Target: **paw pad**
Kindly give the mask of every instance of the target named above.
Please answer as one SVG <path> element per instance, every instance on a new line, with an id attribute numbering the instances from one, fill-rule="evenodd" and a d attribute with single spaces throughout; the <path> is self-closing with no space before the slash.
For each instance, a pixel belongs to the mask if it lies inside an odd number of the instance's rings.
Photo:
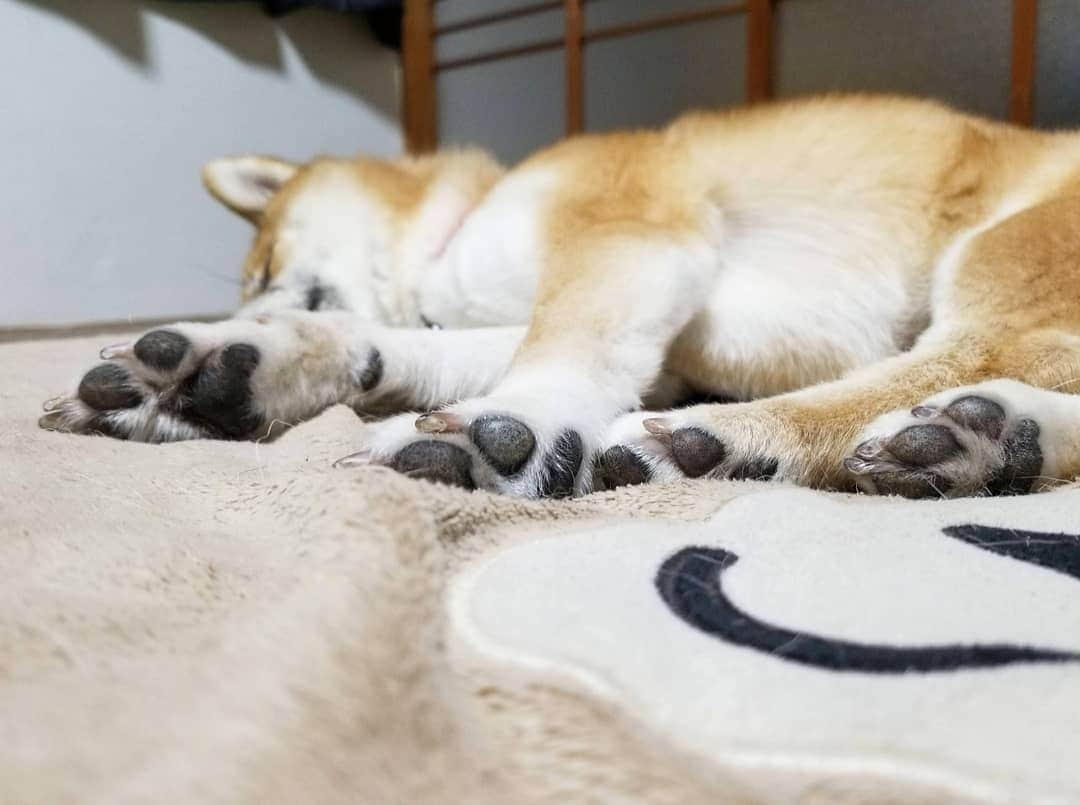
<path id="1" fill-rule="evenodd" d="M 646 462 L 631 449 L 620 444 L 609 448 L 597 458 L 593 476 L 593 485 L 596 490 L 609 490 L 622 486 L 643 484 L 650 480 L 651 472 Z"/>
<path id="2" fill-rule="evenodd" d="M 384 367 L 382 356 L 379 350 L 373 347 L 369 353 L 367 363 L 364 369 L 360 374 L 359 379 L 359 384 L 363 392 L 368 392 L 374 389 L 378 384 L 382 378 Z"/>
<path id="3" fill-rule="evenodd" d="M 133 408 L 142 402 L 142 397 L 138 390 L 131 385 L 132 378 L 124 368 L 116 364 L 104 363 L 91 370 L 81 379 L 76 395 L 88 406 L 98 411 Z"/>
<path id="4" fill-rule="evenodd" d="M 541 495 L 545 497 L 562 498 L 573 496 L 574 482 L 582 463 L 584 451 L 581 436 L 575 431 L 567 430 L 557 438 L 544 461 L 545 469 L 545 479 L 541 486 Z"/>
<path id="5" fill-rule="evenodd" d="M 759 457 L 750 460 L 734 468 L 729 476 L 732 480 L 769 480 L 775 477 L 779 467 L 778 459 Z"/>
<path id="6" fill-rule="evenodd" d="M 1026 418 L 1017 422 L 1012 432 L 1002 445 L 1004 460 L 1002 467 L 990 477 L 987 483 L 987 489 L 991 495 L 1016 495 L 1028 493 L 1037 477 L 1042 472 L 1043 456 L 1039 443 L 1040 427 L 1034 420 Z"/>
<path id="7" fill-rule="evenodd" d="M 938 424 L 913 425 L 901 431 L 888 442 L 886 448 L 896 459 L 907 464 L 927 465 L 942 462 L 954 456 L 963 449 L 948 427 Z"/>
<path id="8" fill-rule="evenodd" d="M 687 426 L 674 431 L 671 436 L 671 450 L 672 456 L 678 466 L 687 477 L 698 478 L 715 469 L 725 459 L 726 451 L 722 442 L 702 429 Z"/>
<path id="9" fill-rule="evenodd" d="M 418 478 L 471 490 L 476 488 L 470 473 L 471 458 L 465 450 L 455 445 L 445 442 L 433 440 L 426 440 L 411 443 L 398 452 L 394 457 L 390 466 L 398 472 L 413 478 Z"/>
<path id="10" fill-rule="evenodd" d="M 944 410 L 945 415 L 961 426 L 977 432 L 982 433 L 992 439 L 999 439 L 1003 430 L 1006 417 L 1004 409 L 997 403 L 983 397 L 970 395 L 959 398 L 952 403 Z"/>
<path id="11" fill-rule="evenodd" d="M 163 372 L 173 371 L 179 366 L 191 345 L 190 341 L 182 334 L 167 330 L 155 330 L 144 335 L 134 344 L 134 355 L 145 365 Z"/>
<path id="12" fill-rule="evenodd" d="M 261 425 L 261 417 L 251 409 L 250 379 L 259 362 L 259 350 L 248 344 L 234 344 L 227 347 L 218 355 L 210 359 L 185 385 L 179 408 L 181 412 L 200 421 L 225 438 L 242 439 L 251 435 Z"/>
<path id="13" fill-rule="evenodd" d="M 504 476 L 516 475 L 527 463 L 535 448 L 535 438 L 531 430 L 517 419 L 502 415 L 484 415 L 474 420 L 470 428 L 470 439 L 495 470 Z"/>

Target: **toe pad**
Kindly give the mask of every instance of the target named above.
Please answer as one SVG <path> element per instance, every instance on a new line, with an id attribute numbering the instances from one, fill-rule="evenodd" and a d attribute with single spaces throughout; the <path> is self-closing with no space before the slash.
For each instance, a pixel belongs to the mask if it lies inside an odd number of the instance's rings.
<path id="1" fill-rule="evenodd" d="M 435 440 L 425 440 L 411 443 L 398 452 L 390 465 L 393 469 L 410 477 L 418 478 L 471 490 L 476 488 L 470 473 L 471 465 L 471 458 L 465 450 L 455 445 Z"/>
<path id="2" fill-rule="evenodd" d="M 597 490 L 612 489 L 622 486 L 643 484 L 650 480 L 651 472 L 646 462 L 631 449 L 620 444 L 607 449 L 599 458 L 594 473 L 594 486 Z"/>
<path id="3" fill-rule="evenodd" d="M 470 439 L 497 472 L 504 476 L 514 475 L 523 468 L 531 456 L 535 447 L 535 438 L 531 430 L 517 419 L 503 415 L 493 414 L 479 417 L 470 426 Z"/>
<path id="4" fill-rule="evenodd" d="M 715 437 L 700 428 L 688 427 L 676 430 L 671 437 L 671 449 L 673 458 L 684 474 L 691 478 L 701 477 L 715 468 L 724 460 L 726 453 L 724 445 Z"/>

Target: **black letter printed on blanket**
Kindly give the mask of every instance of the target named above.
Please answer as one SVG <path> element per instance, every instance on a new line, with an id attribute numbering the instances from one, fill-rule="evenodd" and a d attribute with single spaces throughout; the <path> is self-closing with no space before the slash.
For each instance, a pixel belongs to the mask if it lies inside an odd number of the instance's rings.
<path id="1" fill-rule="evenodd" d="M 885 643 L 852 642 L 803 632 L 763 621 L 740 609 L 727 597 L 722 586 L 722 574 L 740 559 L 736 554 L 720 548 L 686 547 L 667 559 L 658 571 L 655 582 L 661 597 L 675 614 L 690 625 L 730 643 L 771 654 L 776 657 L 828 670 L 880 673 L 929 672 L 991 667 L 1026 662 L 1059 662 L 1080 660 L 1080 653 L 1011 644 L 962 644 L 915 646 L 892 646 Z M 945 527 L 944 533 L 974 546 L 1080 579 L 1080 536 L 993 528 L 975 525 Z"/>

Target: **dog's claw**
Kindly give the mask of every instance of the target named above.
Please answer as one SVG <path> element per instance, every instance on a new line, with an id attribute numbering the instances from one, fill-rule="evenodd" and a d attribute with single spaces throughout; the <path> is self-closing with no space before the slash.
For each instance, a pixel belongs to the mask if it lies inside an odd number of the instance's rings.
<path id="1" fill-rule="evenodd" d="M 48 399 L 43 403 L 42 407 L 45 412 L 54 412 L 60 408 L 66 398 L 65 395 L 59 395 Z"/>
<path id="2" fill-rule="evenodd" d="M 39 427 L 45 430 L 55 431 L 60 429 L 60 413 L 57 411 L 52 411 L 39 418 L 38 423 Z"/>
<path id="3" fill-rule="evenodd" d="M 417 418 L 415 426 L 418 431 L 429 434 L 442 433 L 459 433 L 466 429 L 465 421 L 458 416 L 449 412 L 435 412 L 424 414 Z"/>
<path id="4" fill-rule="evenodd" d="M 371 450 L 365 449 L 343 457 L 335 461 L 332 465 L 335 468 L 343 468 L 368 465 L 371 461 Z"/>
<path id="5" fill-rule="evenodd" d="M 665 418 L 657 417 L 642 419 L 642 426 L 650 433 L 654 435 L 670 435 L 672 431 L 672 425 L 671 421 Z"/>
<path id="6" fill-rule="evenodd" d="M 863 475 L 868 474 L 873 471 L 874 465 L 865 459 L 854 457 L 847 457 L 842 462 L 845 469 L 856 475 Z"/>
<path id="7" fill-rule="evenodd" d="M 870 459 L 875 457 L 880 451 L 880 440 L 868 440 L 858 446 L 855 452 L 855 457 L 862 459 Z"/>
<path id="8" fill-rule="evenodd" d="M 642 425 L 645 430 L 664 444 L 670 445 L 674 426 L 671 421 L 665 418 L 657 417 L 642 419 Z"/>
<path id="9" fill-rule="evenodd" d="M 101 359 L 106 360 L 110 360 L 118 358 L 131 358 L 133 355 L 133 345 L 129 342 L 125 342 L 107 346 L 101 349 L 99 354 Z"/>

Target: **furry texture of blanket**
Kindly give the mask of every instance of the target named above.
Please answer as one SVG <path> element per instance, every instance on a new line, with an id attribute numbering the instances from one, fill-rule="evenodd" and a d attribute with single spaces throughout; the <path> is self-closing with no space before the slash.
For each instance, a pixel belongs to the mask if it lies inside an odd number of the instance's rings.
<path id="1" fill-rule="evenodd" d="M 269 444 L 204 441 L 152 446 L 40 431 L 35 422 L 42 400 L 69 389 L 108 337 L 0 344 L 0 490 L 0 801 L 5 802 L 247 802 L 427 803 L 853 801 L 882 797 L 909 801 L 1047 799 L 1080 791 L 1075 775 L 1006 768 L 995 777 L 950 756 L 918 758 L 894 719 L 841 717 L 812 755 L 835 754 L 817 765 L 796 754 L 802 740 L 775 717 L 760 723 L 744 702 L 752 684 L 783 684 L 785 707 L 798 709 L 800 685 L 825 704 L 835 673 L 785 663 L 738 646 L 721 645 L 670 613 L 652 585 L 658 564 L 680 545 L 713 540 L 703 531 L 740 498 L 731 528 L 752 543 L 756 496 L 767 484 L 701 481 L 623 489 L 567 502 L 527 502 L 430 485 L 378 468 L 335 470 L 330 463 L 357 448 L 364 425 L 351 411 L 336 407 Z M 835 508 L 883 513 L 882 523 L 903 524 L 911 513 L 951 505 L 950 522 L 970 520 L 980 504 L 894 503 L 805 492 L 762 494 L 762 522 L 780 515 L 829 529 Z M 1057 707 L 1080 703 L 1078 665 L 1063 661 L 1010 679 L 1049 687 Z M 754 593 L 753 577 L 731 572 L 733 594 L 777 620 L 790 616 Z M 1078 727 L 1077 707 L 1057 725 L 1025 729 L 1026 755 L 1041 756 L 1039 741 Z M 875 757 L 892 752 L 905 763 L 865 764 L 844 737 L 865 729 Z M 909 575 L 896 542 L 882 555 L 874 585 Z M 1080 648 L 1067 584 L 1056 627 L 1073 630 L 1050 648 Z M 738 735 L 775 742 L 772 763 L 738 755 Z M 846 618 L 822 615 L 824 627 L 868 643 L 849 605 Z M 1076 491 L 1039 496 L 1064 514 L 1080 510 Z M 1021 607 L 1057 611 L 1022 584 Z M 876 676 L 843 683 L 872 702 Z M 909 684 L 904 693 L 914 720 L 927 715 Z M 1024 623 L 1002 629 L 1003 637 L 1025 643 Z M 784 569 L 796 577 L 814 570 L 800 559 Z M 941 638 L 919 627 L 902 639 Z M 595 611 L 588 600 L 593 590 L 608 597 Z M 608 583 L 628 572 L 635 588 Z M 942 634 L 965 621 L 945 618 Z"/>
<path id="2" fill-rule="evenodd" d="M 538 687 L 515 704 L 511 743 L 489 723 L 507 720 L 492 691 L 477 690 L 451 668 L 443 649 L 445 585 L 457 566 L 476 554 L 559 523 L 648 514 L 700 519 L 737 492 L 721 484 L 707 491 L 655 489 L 563 503 L 529 503 L 407 480 L 386 469 L 334 470 L 331 461 L 355 449 L 363 423 L 346 408 L 333 409 L 268 444 L 205 441 L 149 445 L 39 431 L 35 420 L 44 399 L 71 388 L 110 337 L 0 344 L 7 382 L 0 392 L 0 562 L 6 580 L 0 592 L 0 800 L 11 802 L 141 802 L 166 792 L 177 802 L 525 802 L 589 794 L 602 782 L 608 794 L 648 798 L 650 787 L 664 793 L 659 801 L 680 801 L 680 773 L 629 733 L 606 754 L 592 736 L 611 715 L 572 693 Z"/>

